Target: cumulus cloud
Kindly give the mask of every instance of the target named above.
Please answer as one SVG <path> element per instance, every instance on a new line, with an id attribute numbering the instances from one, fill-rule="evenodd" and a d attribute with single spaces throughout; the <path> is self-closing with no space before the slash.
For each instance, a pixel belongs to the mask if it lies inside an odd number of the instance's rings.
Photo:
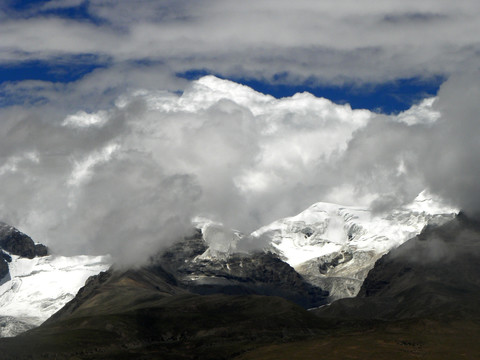
<path id="1" fill-rule="evenodd" d="M 31 80 L 0 83 L 0 217 L 61 252 L 109 252 L 122 262 L 136 262 L 189 229 L 191 217 L 201 214 L 247 233 L 272 220 L 297 213 L 318 200 L 366 206 L 380 213 L 407 203 L 426 187 L 474 215 L 480 212 L 478 172 L 478 99 L 480 94 L 478 69 L 480 10 L 475 1 L 362 1 L 342 0 L 338 2 L 284 1 L 140 1 L 55 0 L 18 9 L 0 5 L 0 64 L 5 66 L 24 61 L 78 65 L 91 61 L 102 66 L 72 83 Z M 196 68 L 229 77 L 258 79 L 273 83 L 302 84 L 382 83 L 401 78 L 443 75 L 448 79 L 435 98 L 426 99 L 400 114 L 388 116 L 333 103 L 304 92 L 282 100 L 255 92 L 247 87 L 208 76 L 191 83 L 177 75 Z M 83 15 L 76 18 L 62 16 L 62 10 L 81 6 Z"/>
<path id="2" fill-rule="evenodd" d="M 479 152 L 477 110 L 479 75 L 454 76 L 443 85 L 437 98 L 429 99 L 398 115 L 381 115 L 365 110 L 352 110 L 349 105 L 339 105 L 304 92 L 282 100 L 258 93 L 245 86 L 211 76 L 192 82 L 181 95 L 172 91 L 144 89 L 127 92 L 98 111 L 68 111 L 45 105 L 1 109 L 0 153 L 2 161 L 0 168 L 0 217 L 63 253 L 110 253 L 123 262 L 137 262 L 190 230 L 192 217 L 203 216 L 248 234 L 260 226 L 281 217 L 294 215 L 319 200 L 369 207 L 378 212 L 388 211 L 410 201 L 426 187 L 469 212 L 476 213 L 480 207 L 476 159 Z M 83 92 L 73 87 L 75 95 Z"/>
<path id="3" fill-rule="evenodd" d="M 347 105 L 340 106 L 305 93 L 290 98 L 278 99 L 258 93 L 244 86 L 209 76 L 195 82 L 181 95 L 164 91 L 136 91 L 119 98 L 109 109 L 96 112 L 79 111 L 60 117 L 46 107 L 4 109 L 0 145 L 4 165 L 0 168 L 1 194 L 0 216 L 61 252 L 110 252 L 119 259 L 139 259 L 189 230 L 191 217 L 203 215 L 248 233 L 264 223 L 300 210 L 314 202 L 334 184 L 338 184 L 332 164 L 345 152 L 354 131 L 366 125 L 373 114 L 364 110 L 353 110 Z"/>

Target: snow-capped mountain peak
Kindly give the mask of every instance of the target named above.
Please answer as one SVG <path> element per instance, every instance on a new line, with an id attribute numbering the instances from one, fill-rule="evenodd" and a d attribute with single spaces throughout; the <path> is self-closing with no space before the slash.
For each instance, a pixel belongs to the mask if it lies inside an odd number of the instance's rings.
<path id="1" fill-rule="evenodd" d="M 412 203 L 387 213 L 377 214 L 366 208 L 346 206 L 322 202 L 316 203 L 298 215 L 278 220 L 255 231 L 252 236 L 256 237 L 269 238 L 274 249 L 291 265 L 295 267 L 309 260 L 332 253 L 347 249 L 366 251 L 373 251 L 380 254 L 398 246 L 421 231 L 424 226 L 432 222 L 442 222 L 452 218 L 457 210 L 446 206 L 426 192 L 422 192 Z"/>

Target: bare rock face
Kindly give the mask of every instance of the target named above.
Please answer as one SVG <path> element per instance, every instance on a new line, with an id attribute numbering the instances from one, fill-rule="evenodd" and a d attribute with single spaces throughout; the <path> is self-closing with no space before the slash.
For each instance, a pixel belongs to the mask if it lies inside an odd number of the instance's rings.
<path id="1" fill-rule="evenodd" d="M 35 244 L 35 252 L 36 256 L 41 257 L 46 256 L 49 254 L 47 246 L 46 246 L 42 244 Z"/>
<path id="2" fill-rule="evenodd" d="M 0 223 L 0 248 L 14 255 L 31 259 L 37 256 L 46 256 L 48 253 L 47 246 L 40 244 L 35 244 L 33 240 L 27 235 L 21 232 L 15 228 L 4 223 Z"/>
<path id="3" fill-rule="evenodd" d="M 9 254 L 15 255 L 26 258 L 32 259 L 37 256 L 44 256 L 48 255 L 48 248 L 42 244 L 35 244 L 33 240 L 27 235 L 21 232 L 15 228 L 0 221 L 0 285 L 10 280 L 9 274 L 9 263 L 13 260 Z"/>
<path id="4" fill-rule="evenodd" d="M 348 250 L 343 250 L 312 259 L 296 267 L 297 272 L 303 276 L 310 284 L 320 287 L 329 292 L 329 302 L 343 298 L 356 296 L 360 289 L 365 278 L 375 263 L 382 255 L 374 251 Z"/>
<path id="5" fill-rule="evenodd" d="M 328 292 L 315 285 L 310 284 L 288 264 L 280 259 L 278 255 L 268 252 L 238 253 L 225 254 L 224 256 L 207 256 L 209 249 L 208 245 L 203 238 L 200 229 L 194 236 L 181 240 L 154 259 L 155 262 L 160 264 L 177 278 L 179 285 L 195 293 L 204 295 L 221 293 L 235 295 L 246 295 L 250 294 L 278 296 L 294 302 L 306 308 L 318 306 L 326 303 Z"/>
<path id="6" fill-rule="evenodd" d="M 8 263 L 11 261 L 11 257 L 7 254 L 0 250 L 0 285 L 2 280 L 9 272 L 9 268 Z"/>

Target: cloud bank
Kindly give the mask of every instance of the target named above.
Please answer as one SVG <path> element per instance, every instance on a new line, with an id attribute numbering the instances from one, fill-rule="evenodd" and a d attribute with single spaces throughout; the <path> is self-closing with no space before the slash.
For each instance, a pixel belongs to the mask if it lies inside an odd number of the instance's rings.
<path id="1" fill-rule="evenodd" d="M 96 69 L 71 81 L 30 80 L 0 82 L 0 217 L 63 253 L 111 253 L 124 262 L 142 258 L 188 229 L 191 217 L 202 214 L 246 233 L 279 217 L 292 215 L 319 200 L 368 206 L 379 213 L 407 203 L 426 187 L 470 213 L 478 214 L 477 186 L 478 82 L 480 9 L 475 1 L 360 1 L 342 0 L 334 3 L 303 1 L 182 1 L 101 1 L 59 0 L 15 6 L 0 5 L 0 66 L 5 69 L 16 64 L 42 64 L 49 72 L 91 66 Z M 401 114 L 388 116 L 335 104 L 305 93 L 279 100 L 231 82 L 208 76 L 191 83 L 180 75 L 196 69 L 230 78 L 255 79 L 271 84 L 344 85 L 369 85 L 410 78 L 428 79 L 437 76 L 447 79 L 436 98 L 427 99 Z"/>
<path id="2" fill-rule="evenodd" d="M 199 214 L 247 233 L 273 220 L 299 212 L 318 200 L 369 207 L 380 213 L 409 202 L 423 189 L 428 188 L 469 212 L 475 213 L 480 207 L 480 202 L 476 200 L 478 171 L 475 161 L 479 152 L 477 109 L 479 75 L 453 77 L 441 89 L 437 99 L 429 99 L 401 114 L 388 116 L 333 103 L 306 93 L 280 99 L 258 93 L 245 86 L 210 76 L 192 82 L 183 94 L 161 91 L 134 91 L 121 96 L 111 108 L 93 113 L 82 111 L 55 117 L 48 110 L 9 108 L 2 110 L 0 148 L 3 164 L 0 168 L 0 218 L 17 226 L 61 253 L 112 253 L 119 261 L 136 262 L 190 230 L 190 220 Z"/>

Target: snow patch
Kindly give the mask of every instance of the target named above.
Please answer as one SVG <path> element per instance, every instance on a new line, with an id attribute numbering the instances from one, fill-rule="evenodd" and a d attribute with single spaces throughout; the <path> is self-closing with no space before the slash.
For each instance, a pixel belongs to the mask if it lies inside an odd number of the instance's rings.
<path id="1" fill-rule="evenodd" d="M 291 266 L 295 267 L 309 260 L 348 248 L 361 251 L 373 251 L 379 254 L 385 253 L 421 232 L 424 226 L 432 222 L 438 223 L 452 219 L 457 210 L 447 206 L 424 190 L 411 204 L 385 214 L 374 214 L 368 208 L 353 207 L 321 202 L 315 204 L 298 215 L 276 221 L 253 232 L 252 236 L 263 239 L 268 238 L 273 247 Z"/>
<path id="2" fill-rule="evenodd" d="M 9 265 L 10 280 L 0 285 L 0 318 L 4 324 L 2 327 L 5 331 L 0 332 L 0 336 L 14 336 L 28 327 L 38 326 L 61 308 L 73 298 L 89 277 L 109 268 L 111 264 L 110 256 L 75 256 L 69 257 L 52 255 L 30 259 L 22 258 L 12 254 L 12 261 Z M 11 325 L 7 319 L 16 319 Z"/>

